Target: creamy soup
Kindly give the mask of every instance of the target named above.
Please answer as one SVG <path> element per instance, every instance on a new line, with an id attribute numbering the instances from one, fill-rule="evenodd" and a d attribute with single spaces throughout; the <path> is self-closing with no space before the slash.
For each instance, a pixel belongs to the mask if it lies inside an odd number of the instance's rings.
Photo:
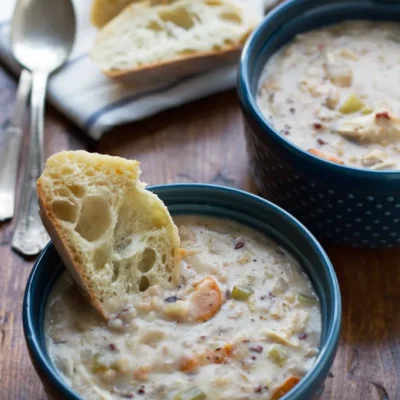
<path id="1" fill-rule="evenodd" d="M 400 169 L 400 24 L 392 23 L 360 21 L 351 21 L 298 35 L 293 41 L 278 51 L 268 62 L 261 77 L 257 99 L 259 107 L 272 124 L 289 140 L 316 155 L 343 164 L 376 170 Z"/>
<path id="2" fill-rule="evenodd" d="M 309 280 L 296 260 L 274 242 L 256 231 L 228 220 L 191 216 L 179 216 L 174 219 L 178 227 L 184 255 L 181 264 L 181 281 L 176 290 L 168 291 L 156 285 L 137 295 L 109 301 L 106 308 L 112 313 L 108 321 L 102 320 L 83 299 L 69 276 L 65 273 L 56 284 L 49 298 L 45 318 L 46 345 L 51 359 L 69 385 L 85 399 L 114 399 L 135 398 L 169 400 L 213 400 L 278 399 L 295 386 L 313 365 L 319 346 L 321 327 L 320 304 Z"/>

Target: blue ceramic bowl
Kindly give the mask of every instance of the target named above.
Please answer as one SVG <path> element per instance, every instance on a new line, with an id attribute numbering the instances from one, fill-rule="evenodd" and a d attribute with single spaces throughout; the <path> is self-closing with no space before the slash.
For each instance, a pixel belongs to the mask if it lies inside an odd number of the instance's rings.
<path id="1" fill-rule="evenodd" d="M 366 170 L 338 165 L 314 156 L 292 143 L 280 134 L 264 117 L 256 103 L 257 84 L 264 65 L 277 50 L 299 33 L 311 30 L 350 19 L 366 19 L 400 21 L 400 2 L 396 0 L 327 0 L 323 1 L 307 0 L 289 0 L 269 14 L 248 40 L 241 58 L 238 82 L 238 91 L 242 109 L 246 123 L 246 136 L 253 174 L 260 194 L 286 209 L 302 222 L 320 239 L 327 239 L 335 243 L 344 243 L 360 247 L 388 247 L 400 244 L 400 171 L 391 172 Z"/>
<path id="2" fill-rule="evenodd" d="M 250 226 L 268 235 L 279 243 L 297 258 L 310 278 L 321 301 L 322 323 L 322 334 L 319 354 L 313 368 L 291 393 L 284 397 L 285 400 L 309 400 L 323 388 L 323 383 L 333 362 L 338 344 L 341 319 L 341 301 L 337 278 L 327 255 L 312 235 L 302 225 L 286 212 L 273 204 L 259 197 L 237 190 L 218 186 L 195 184 L 160 185 L 150 188 L 166 203 L 172 215 L 183 214 L 201 214 L 229 218 Z M 43 323 L 46 301 L 54 283 L 64 268 L 52 244 L 49 244 L 36 261 L 26 287 L 23 308 L 23 322 L 25 336 L 31 359 L 39 375 L 50 398 L 60 400 L 78 400 L 81 398 L 69 388 L 50 361 L 45 346 Z"/>

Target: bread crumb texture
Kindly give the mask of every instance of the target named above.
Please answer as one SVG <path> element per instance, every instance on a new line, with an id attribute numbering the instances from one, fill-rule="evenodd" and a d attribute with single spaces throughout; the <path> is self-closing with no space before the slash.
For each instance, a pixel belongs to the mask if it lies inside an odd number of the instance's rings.
<path id="1" fill-rule="evenodd" d="M 238 4 L 233 0 L 177 0 L 160 4 L 149 1 L 135 2 L 129 5 L 119 14 L 101 29 L 91 53 L 92 60 L 104 71 L 127 71 L 170 61 L 189 58 L 198 55 L 222 52 L 242 47 L 248 36 L 260 20 L 260 16 L 250 7 Z M 97 12 L 96 2 L 92 9 Z M 105 1 L 111 6 L 117 4 Z"/>
<path id="2" fill-rule="evenodd" d="M 84 291 L 88 292 L 90 297 L 101 303 L 110 298 L 143 291 L 153 284 L 160 283 L 169 286 L 176 283 L 179 278 L 178 252 L 179 240 L 177 230 L 165 205 L 156 195 L 145 189 L 145 184 L 139 181 L 140 171 L 139 162 L 111 156 L 88 153 L 83 150 L 57 153 L 48 159 L 45 170 L 38 181 L 38 192 L 42 218 L 46 226 L 52 226 L 55 232 L 49 232 L 55 244 L 61 243 L 61 254 L 68 254 L 72 262 L 72 267 L 82 279 Z"/>

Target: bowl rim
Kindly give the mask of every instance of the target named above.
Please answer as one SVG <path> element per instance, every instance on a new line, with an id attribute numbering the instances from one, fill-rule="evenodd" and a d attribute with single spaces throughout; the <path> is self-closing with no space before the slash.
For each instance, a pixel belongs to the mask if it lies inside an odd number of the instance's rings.
<path id="1" fill-rule="evenodd" d="M 331 358 L 335 356 L 340 337 L 342 313 L 342 305 L 340 289 L 336 274 L 331 261 L 319 242 L 305 226 L 289 213 L 275 204 L 254 194 L 239 189 L 212 184 L 196 183 L 177 183 L 148 186 L 149 190 L 157 192 L 167 190 L 185 190 L 202 189 L 217 191 L 226 195 L 246 196 L 257 202 L 262 206 L 268 208 L 273 212 L 280 214 L 298 230 L 302 233 L 318 256 L 328 275 L 328 279 L 332 289 L 332 300 L 328 309 L 330 325 L 326 335 L 325 344 L 320 348 L 314 364 L 293 391 L 284 396 L 281 400 L 294 400 L 303 395 L 312 383 L 315 376 L 319 376 L 325 368 L 329 368 L 332 362 Z M 42 347 L 39 333 L 34 328 L 32 305 L 33 300 L 31 296 L 38 272 L 42 266 L 42 261 L 49 251 L 55 251 L 54 245 L 50 241 L 37 258 L 27 281 L 24 294 L 22 312 L 23 331 L 28 349 L 35 362 L 37 369 L 54 385 L 55 389 L 67 398 L 73 400 L 83 400 L 83 398 L 70 387 L 57 372 L 56 368 L 48 358 L 47 349 Z"/>
<path id="2" fill-rule="evenodd" d="M 261 128 L 264 135 L 268 135 L 272 139 L 280 146 L 293 153 L 304 162 L 313 163 L 316 168 L 323 167 L 328 167 L 338 173 L 349 173 L 353 174 L 355 178 L 364 179 L 389 179 L 400 178 L 400 170 L 388 171 L 378 171 L 365 169 L 352 166 L 342 165 L 329 161 L 313 155 L 280 134 L 263 114 L 258 106 L 255 97 L 257 97 L 252 95 L 249 63 L 250 65 L 253 53 L 253 48 L 254 44 L 261 40 L 265 29 L 271 22 L 285 14 L 292 7 L 299 4 L 299 0 L 286 0 L 271 11 L 267 15 L 251 34 L 248 39 L 243 49 L 239 64 L 237 89 L 239 94 L 239 100 L 247 111 L 251 114 Z M 379 5 L 373 0 L 365 0 L 364 4 Z M 305 0 L 317 7 L 322 5 L 322 3 Z M 395 5 L 383 1 L 380 5 L 384 4 L 390 6 Z M 264 42 L 264 48 L 268 43 L 268 37 Z M 306 18 L 318 18 L 314 15 L 312 17 L 308 16 Z M 258 54 L 255 59 L 260 56 Z M 361 2 L 358 3 L 362 6 Z"/>

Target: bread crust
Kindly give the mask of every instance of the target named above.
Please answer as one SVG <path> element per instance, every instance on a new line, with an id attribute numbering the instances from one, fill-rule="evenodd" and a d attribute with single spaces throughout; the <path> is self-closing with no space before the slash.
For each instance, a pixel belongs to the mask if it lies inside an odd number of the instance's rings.
<path id="1" fill-rule="evenodd" d="M 190 56 L 182 57 L 162 62 L 155 63 L 141 67 L 134 68 L 127 70 L 103 70 L 102 72 L 108 76 L 121 82 L 127 85 L 136 85 L 138 86 L 151 84 L 162 83 L 200 73 L 228 65 L 233 65 L 239 60 L 243 46 L 227 46 L 224 50 L 214 51 L 192 54 Z"/>

